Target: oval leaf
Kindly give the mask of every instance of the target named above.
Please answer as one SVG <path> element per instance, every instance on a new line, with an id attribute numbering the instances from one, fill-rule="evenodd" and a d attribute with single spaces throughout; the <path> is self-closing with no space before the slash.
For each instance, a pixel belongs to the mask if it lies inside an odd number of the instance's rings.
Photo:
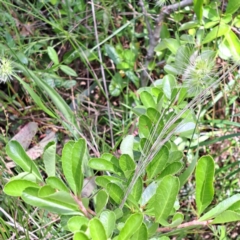
<path id="1" fill-rule="evenodd" d="M 214 179 L 214 161 L 211 156 L 204 156 L 199 159 L 196 168 L 195 176 L 196 180 L 196 201 L 198 213 L 198 215 L 202 215 L 201 214 L 210 203 L 212 202 L 214 193 L 213 181 Z"/>
<path id="2" fill-rule="evenodd" d="M 22 179 L 17 179 L 19 180 L 13 180 L 7 183 L 4 187 L 3 191 L 8 195 L 12 196 L 16 196 L 20 197 L 25 189 L 29 187 L 33 187 L 38 188 L 39 186 L 35 183 L 34 182 Z"/>
<path id="3" fill-rule="evenodd" d="M 6 151 L 9 157 L 19 166 L 26 172 L 33 173 L 36 177 L 38 180 L 42 181 L 42 177 L 38 168 L 35 163 L 31 160 L 22 147 L 17 141 L 13 140 L 9 142 L 6 147 Z"/>
<path id="4" fill-rule="evenodd" d="M 180 183 L 178 178 L 170 175 L 169 175 L 165 177 L 164 177 L 160 183 L 156 191 L 155 197 L 154 206 L 156 221 L 158 222 L 162 220 L 166 220 L 170 214 L 172 210 L 177 197 L 178 192 Z"/>
<path id="5" fill-rule="evenodd" d="M 118 240 L 126 240 L 130 239 L 130 238 L 140 227 L 143 221 L 143 215 L 140 213 L 134 213 L 136 214 L 132 214 L 127 220 L 120 232 L 119 237 L 118 235 Z"/>
<path id="6" fill-rule="evenodd" d="M 55 51 L 53 47 L 48 47 L 47 50 L 49 56 L 52 61 L 53 61 L 54 65 L 58 65 L 59 63 L 57 52 Z"/>
<path id="7" fill-rule="evenodd" d="M 107 240 L 107 238 L 105 230 L 102 224 L 99 219 L 95 218 L 93 218 L 93 219 L 89 221 L 89 228 L 92 239 L 93 240 Z"/>

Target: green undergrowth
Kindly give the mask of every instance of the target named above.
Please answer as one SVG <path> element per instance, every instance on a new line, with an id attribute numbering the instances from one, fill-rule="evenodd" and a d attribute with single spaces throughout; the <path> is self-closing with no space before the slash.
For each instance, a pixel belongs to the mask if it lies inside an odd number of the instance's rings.
<path id="1" fill-rule="evenodd" d="M 1 20 L 0 51 L 0 155 L 1 159 L 0 182 L 2 189 L 0 203 L 1 239 L 8 239 L 14 235 L 16 239 L 119 239 L 187 239 L 204 239 L 207 235 L 214 239 L 234 239 L 234 224 L 240 219 L 239 172 L 239 68 L 240 42 L 238 32 L 240 20 L 240 5 L 237 0 L 230 0 L 226 3 L 212 0 L 206 1 L 197 0 L 185 7 L 169 12 L 163 23 L 156 21 L 163 8 L 180 1 L 143 1 L 140 5 L 135 1 L 50 1 L 0 1 Z M 53 129 L 57 134 L 56 140 L 47 144 L 41 157 L 33 162 L 20 143 L 12 139 L 22 125 L 35 120 L 40 127 L 30 146 L 36 145 L 44 135 Z M 155 45 L 153 36 L 160 25 L 160 38 Z M 7 170 L 6 165 L 10 159 L 17 165 Z M 152 47 L 155 55 L 150 56 Z"/>

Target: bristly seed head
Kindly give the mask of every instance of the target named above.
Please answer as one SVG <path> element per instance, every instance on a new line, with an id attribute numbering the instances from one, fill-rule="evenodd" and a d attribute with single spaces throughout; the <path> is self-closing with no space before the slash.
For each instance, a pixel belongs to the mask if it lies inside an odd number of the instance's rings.
<path id="1" fill-rule="evenodd" d="M 12 75 L 14 74 L 14 70 L 11 60 L 5 58 L 1 58 L 3 59 L 0 59 L 0 83 L 6 83 L 7 81 L 11 81 L 12 79 Z"/>

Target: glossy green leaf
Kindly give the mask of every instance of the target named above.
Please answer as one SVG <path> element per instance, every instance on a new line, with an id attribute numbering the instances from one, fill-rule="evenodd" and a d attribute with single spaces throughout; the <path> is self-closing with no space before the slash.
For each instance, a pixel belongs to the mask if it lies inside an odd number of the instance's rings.
<path id="1" fill-rule="evenodd" d="M 123 190 L 116 184 L 114 183 L 108 183 L 107 186 L 107 190 L 109 194 L 110 197 L 118 204 L 120 204 L 123 198 L 124 194 Z"/>
<path id="2" fill-rule="evenodd" d="M 8 195 L 12 196 L 16 196 L 20 197 L 22 194 L 22 193 L 26 188 L 31 187 L 39 188 L 38 184 L 34 182 L 27 180 L 22 179 L 19 179 L 10 181 L 4 186 L 3 191 Z"/>
<path id="3" fill-rule="evenodd" d="M 45 147 L 43 155 L 43 160 L 45 168 L 45 170 L 48 176 L 55 176 L 55 172 L 56 172 L 55 168 L 56 164 L 56 144 L 55 142 L 51 142 Z"/>
<path id="4" fill-rule="evenodd" d="M 208 220 L 214 218 L 223 212 L 228 209 L 234 204 L 239 201 L 240 201 L 240 194 L 236 194 L 226 199 L 221 202 L 216 206 L 202 216 L 199 220 L 199 221 L 203 221 Z"/>
<path id="5" fill-rule="evenodd" d="M 103 211 L 100 216 L 100 218 L 99 218 L 103 225 L 105 229 L 107 237 L 109 238 L 111 237 L 113 232 L 115 229 L 116 220 L 116 216 L 114 212 L 112 211 L 106 210 L 108 211 Z"/>
<path id="6" fill-rule="evenodd" d="M 179 178 L 180 182 L 180 188 L 184 185 L 192 174 L 194 170 L 198 159 L 198 155 L 196 155 L 186 170 L 181 174 Z"/>
<path id="7" fill-rule="evenodd" d="M 114 164 L 104 159 L 100 158 L 94 158 L 90 159 L 90 160 L 88 165 L 93 169 L 101 171 L 107 171 L 112 172 L 118 174 L 122 173 L 121 172 L 121 170 L 117 168 Z"/>
<path id="8" fill-rule="evenodd" d="M 182 169 L 183 165 L 181 162 L 174 162 L 168 165 L 167 166 L 162 172 L 159 177 L 162 178 L 165 176 L 169 175 L 173 175 L 177 173 Z"/>
<path id="9" fill-rule="evenodd" d="M 240 213 L 235 212 L 230 210 L 227 210 L 223 212 L 217 216 L 216 217 L 211 223 L 212 224 L 220 224 L 232 222 L 239 222 L 240 220 Z"/>
<path id="10" fill-rule="evenodd" d="M 210 156 L 204 156 L 199 159 L 199 160 L 197 164 L 195 173 L 196 185 L 196 203 L 197 207 L 198 215 L 202 215 L 201 214 L 212 201 L 213 200 L 214 192 L 213 182 L 214 178 L 214 173 L 215 167 L 213 158 Z"/>
<path id="11" fill-rule="evenodd" d="M 58 200 L 46 198 L 40 198 L 38 195 L 38 189 L 36 188 L 28 188 L 24 190 L 22 194 L 22 199 L 27 203 L 33 206 L 39 207 L 53 212 L 62 215 L 81 215 L 77 204 L 75 205 L 70 204 L 63 199 L 62 199 L 58 197 Z"/>
<path id="12" fill-rule="evenodd" d="M 58 65 L 59 63 L 58 57 L 57 53 L 53 47 L 48 47 L 47 50 L 49 56 L 52 61 L 53 61 L 54 65 Z"/>
<path id="13" fill-rule="evenodd" d="M 103 225 L 99 219 L 95 218 L 94 218 L 89 221 L 89 228 L 92 239 L 93 240 L 107 240 L 106 232 L 103 226 Z"/>
<path id="14" fill-rule="evenodd" d="M 38 192 L 38 196 L 42 198 L 47 197 L 48 197 L 56 192 L 56 190 L 49 185 L 45 185 L 41 187 Z"/>
<path id="15" fill-rule="evenodd" d="M 126 135 L 128 136 L 124 137 L 121 143 L 120 148 L 122 154 L 128 154 L 132 159 L 134 158 L 133 155 L 133 150 L 134 140 L 134 136 L 132 135 Z"/>
<path id="16" fill-rule="evenodd" d="M 106 205 L 108 201 L 108 195 L 106 191 L 104 190 L 100 190 L 96 195 L 96 204 L 95 202 L 96 206 L 95 209 L 96 213 L 100 213 L 104 208 Z"/>
<path id="17" fill-rule="evenodd" d="M 123 227 L 120 232 L 119 237 L 118 235 L 118 240 L 129 240 L 134 233 L 141 227 L 143 220 L 143 215 L 140 213 L 136 213 L 131 215 L 130 216 L 126 221 Z"/>
<path id="18" fill-rule="evenodd" d="M 88 226 L 88 224 L 89 220 L 84 216 L 74 216 L 70 218 L 67 223 L 67 228 L 68 226 L 69 231 L 74 232 L 81 230 L 81 228 L 83 225 Z"/>
<path id="19" fill-rule="evenodd" d="M 78 141 L 74 143 L 72 150 L 71 160 L 69 161 L 72 161 L 72 172 L 76 188 L 76 190 L 75 191 L 78 196 L 80 196 L 83 184 L 84 175 L 83 174 L 83 163 L 84 157 L 86 153 L 86 141 L 83 139 L 79 139 Z"/>
<path id="20" fill-rule="evenodd" d="M 209 32 L 205 38 L 204 38 L 202 43 L 205 44 L 210 42 L 219 37 L 227 34 L 230 30 L 230 26 L 229 26 L 225 24 L 220 24 L 220 25 L 215 27 Z"/>
<path id="21" fill-rule="evenodd" d="M 132 187 L 131 195 L 135 200 L 137 202 L 139 201 L 142 195 L 143 189 L 143 182 L 141 177 L 139 177 L 134 185 L 133 189 Z"/>
<path id="22" fill-rule="evenodd" d="M 51 186 L 51 187 L 61 191 L 69 192 L 70 191 L 62 180 L 56 177 L 52 176 L 53 177 L 49 177 L 46 179 L 46 183 Z"/>
<path id="23" fill-rule="evenodd" d="M 170 214 L 172 210 L 178 194 L 180 182 L 179 184 L 179 178 L 169 175 L 165 177 L 164 177 L 159 184 L 156 191 L 154 204 L 154 208 L 156 220 L 157 222 L 162 220 L 166 220 Z"/>
<path id="24" fill-rule="evenodd" d="M 70 76 L 76 77 L 77 75 L 77 73 L 71 68 L 65 65 L 60 65 L 59 68 L 66 74 Z"/>
<path id="25" fill-rule="evenodd" d="M 122 180 L 122 179 L 115 177 L 111 176 L 107 176 L 106 175 L 102 176 L 97 176 L 95 179 L 95 181 L 97 185 L 102 187 L 107 188 L 107 184 L 111 182 L 114 183 L 121 184 Z"/>
<path id="26" fill-rule="evenodd" d="M 165 95 L 169 100 L 171 99 L 173 90 L 176 86 L 176 80 L 174 76 L 170 74 L 166 74 L 168 75 L 164 76 L 163 81 L 163 91 Z"/>
<path id="27" fill-rule="evenodd" d="M 166 164 L 168 160 L 169 154 L 168 148 L 165 146 L 163 146 L 157 153 L 153 158 L 151 162 L 148 165 L 146 169 L 147 171 L 148 178 L 151 179 L 155 177 L 159 174 L 160 174 L 163 169 L 164 169 Z"/>
<path id="28" fill-rule="evenodd" d="M 132 236 L 131 240 L 144 240 L 148 239 L 148 231 L 146 226 L 143 222 L 141 226 L 136 233 Z"/>
<path id="29" fill-rule="evenodd" d="M 156 108 L 156 103 L 153 97 L 149 92 L 145 91 L 144 91 L 140 93 L 140 98 L 143 104 L 146 108 L 150 107 L 152 108 Z"/>
<path id="30" fill-rule="evenodd" d="M 74 141 L 68 141 L 64 146 L 62 152 L 62 156 L 61 161 L 62 159 L 62 164 L 63 172 L 68 184 L 74 193 L 76 194 L 76 185 L 75 183 L 73 174 L 72 169 L 72 150 L 74 145 Z"/>
<path id="31" fill-rule="evenodd" d="M 129 178 L 132 174 L 136 167 L 136 165 L 132 158 L 127 154 L 122 154 L 119 160 L 119 165 L 121 169 L 124 173 L 124 175 L 127 177 L 125 178 Z"/>
<path id="32" fill-rule="evenodd" d="M 35 175 L 31 173 L 27 172 L 22 172 L 18 174 L 19 175 L 13 176 L 10 180 L 10 181 L 15 180 L 21 179 L 26 180 L 33 182 L 37 182 L 37 179 Z"/>
<path id="33" fill-rule="evenodd" d="M 9 142 L 8 143 L 6 147 L 6 152 L 7 154 L 16 164 L 17 165 L 21 167 L 23 171 L 28 172 L 34 174 L 39 181 L 42 181 L 42 177 L 39 170 L 37 166 L 30 158 L 22 147 L 17 141 L 13 140 Z"/>
<path id="34" fill-rule="evenodd" d="M 203 6 L 204 0 L 193 0 L 194 7 L 194 11 L 196 14 L 199 21 L 203 20 L 202 19 L 203 11 Z"/>
<path id="35" fill-rule="evenodd" d="M 182 24 L 178 30 L 181 31 L 195 28 L 199 26 L 199 21 L 195 20 L 197 21 L 190 21 Z"/>
<path id="36" fill-rule="evenodd" d="M 73 237 L 73 240 L 90 240 L 87 235 L 83 232 L 79 231 L 81 232 L 76 232 Z"/>
<path id="37" fill-rule="evenodd" d="M 161 117 L 159 112 L 154 108 L 148 108 L 147 111 L 147 115 L 150 120 L 151 118 L 151 121 L 155 124 L 159 124 L 160 117 Z"/>
<path id="38" fill-rule="evenodd" d="M 228 0 L 227 6 L 225 14 L 232 14 L 239 10 L 240 6 L 240 1 L 238 0 Z"/>

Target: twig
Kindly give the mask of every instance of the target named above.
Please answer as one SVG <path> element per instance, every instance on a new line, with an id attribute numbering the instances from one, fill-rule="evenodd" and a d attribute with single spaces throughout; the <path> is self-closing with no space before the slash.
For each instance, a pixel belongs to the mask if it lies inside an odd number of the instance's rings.
<path id="1" fill-rule="evenodd" d="M 175 228 L 166 227 L 162 228 L 158 228 L 157 231 L 158 232 L 168 232 L 178 229 L 194 226 L 206 226 L 210 224 L 213 220 L 204 221 L 194 220 L 193 221 L 185 223 L 179 225 Z"/>
<path id="2" fill-rule="evenodd" d="M 158 43 L 160 38 L 160 34 L 164 20 L 169 15 L 173 12 L 177 10 L 193 4 L 193 0 L 182 0 L 184 1 L 167 6 L 163 7 L 156 21 L 154 30 L 153 32 L 149 26 L 148 27 L 149 24 L 147 20 L 146 22 L 149 39 L 149 46 L 147 52 L 146 61 L 144 65 L 144 70 L 142 71 L 141 78 L 141 85 L 145 87 L 148 83 L 148 77 L 147 70 L 146 70 L 149 64 L 153 59 L 154 55 L 154 50 Z M 143 4 L 142 0 L 140 2 L 140 6 L 142 7 L 144 15 L 146 16 L 146 11 Z"/>

